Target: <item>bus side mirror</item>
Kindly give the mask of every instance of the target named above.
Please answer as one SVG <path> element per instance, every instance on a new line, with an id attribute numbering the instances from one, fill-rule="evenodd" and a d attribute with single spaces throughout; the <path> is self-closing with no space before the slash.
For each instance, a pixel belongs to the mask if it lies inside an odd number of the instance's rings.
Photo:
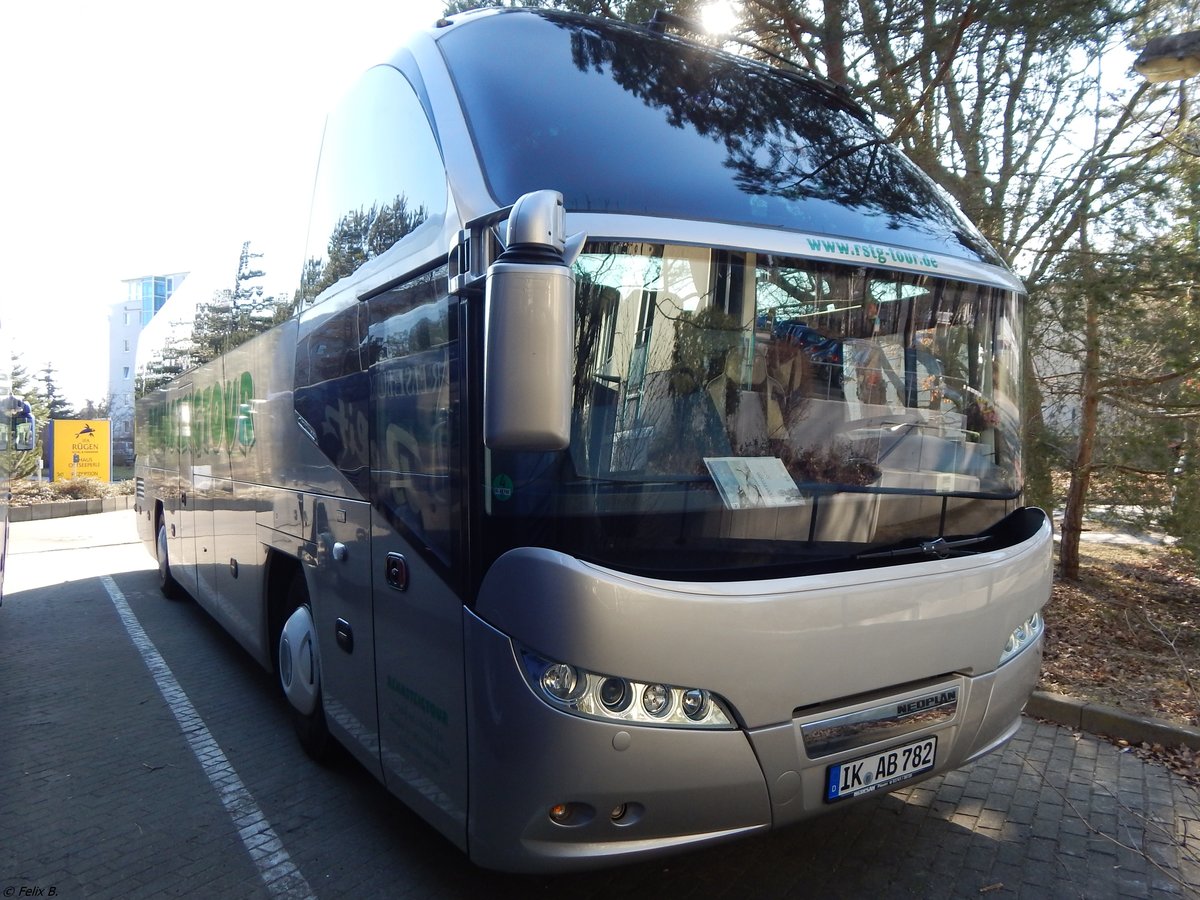
<path id="1" fill-rule="evenodd" d="M 485 288 L 486 316 L 484 375 L 484 443 L 491 449 L 545 452 L 569 447 L 572 405 L 575 286 L 570 264 L 584 242 L 584 234 L 566 238 L 562 195 L 554 191 L 537 191 L 520 197 L 509 214 L 506 248 L 488 268 Z"/>
<path id="2" fill-rule="evenodd" d="M 34 449 L 36 441 L 36 430 L 34 426 L 34 417 L 29 414 L 19 414 L 13 417 L 13 430 L 14 434 L 13 449 L 20 452 L 28 452 Z"/>

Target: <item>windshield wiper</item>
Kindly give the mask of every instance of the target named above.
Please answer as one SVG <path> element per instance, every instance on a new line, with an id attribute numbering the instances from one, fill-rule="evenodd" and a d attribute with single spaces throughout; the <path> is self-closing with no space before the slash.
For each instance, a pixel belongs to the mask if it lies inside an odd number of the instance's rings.
<path id="1" fill-rule="evenodd" d="M 975 536 L 971 537 L 948 541 L 941 537 L 923 541 L 914 546 L 898 549 L 859 554 L 854 558 L 861 559 L 881 558 L 919 555 L 923 555 L 933 558 L 943 559 L 967 554 L 959 549 L 992 540 L 990 536 Z"/>

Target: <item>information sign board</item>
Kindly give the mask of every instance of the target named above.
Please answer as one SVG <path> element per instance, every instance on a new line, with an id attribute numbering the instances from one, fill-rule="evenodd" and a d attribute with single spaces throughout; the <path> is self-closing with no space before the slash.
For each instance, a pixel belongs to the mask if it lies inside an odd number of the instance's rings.
<path id="1" fill-rule="evenodd" d="M 51 421 L 52 469 L 52 480 L 56 481 L 87 477 L 107 482 L 111 480 L 111 455 L 110 422 L 106 419 L 55 419 Z"/>

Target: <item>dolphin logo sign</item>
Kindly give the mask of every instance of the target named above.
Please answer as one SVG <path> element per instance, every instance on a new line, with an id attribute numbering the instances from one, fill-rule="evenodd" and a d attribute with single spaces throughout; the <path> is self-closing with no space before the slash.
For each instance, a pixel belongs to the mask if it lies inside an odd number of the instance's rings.
<path id="1" fill-rule="evenodd" d="M 85 436 L 94 435 L 96 430 L 87 422 L 82 430 L 77 433 L 75 437 L 77 438 Z"/>

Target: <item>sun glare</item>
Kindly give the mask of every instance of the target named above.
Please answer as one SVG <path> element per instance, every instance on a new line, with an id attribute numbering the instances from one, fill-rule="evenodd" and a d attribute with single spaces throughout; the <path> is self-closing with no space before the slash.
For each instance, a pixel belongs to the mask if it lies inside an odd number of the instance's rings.
<path id="1" fill-rule="evenodd" d="M 703 25 L 708 32 L 714 34 L 722 34 L 730 32 L 738 25 L 740 5 L 732 0 L 714 0 L 703 8 L 701 15 Z"/>

